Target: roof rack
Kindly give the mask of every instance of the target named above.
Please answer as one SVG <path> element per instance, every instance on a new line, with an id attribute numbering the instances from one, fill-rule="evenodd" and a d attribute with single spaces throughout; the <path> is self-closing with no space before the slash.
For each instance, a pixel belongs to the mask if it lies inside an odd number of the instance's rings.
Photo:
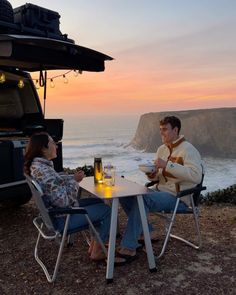
<path id="1" fill-rule="evenodd" d="M 47 9 L 33 4 L 27 3 L 26 4 L 13 9 L 9 1 L 5 0 L 0 0 L 0 34 L 16 34 L 36 36 L 66 41 L 67 42 L 74 43 L 74 40 L 68 38 L 67 34 L 62 34 L 60 30 L 60 16 L 58 12 Z"/>

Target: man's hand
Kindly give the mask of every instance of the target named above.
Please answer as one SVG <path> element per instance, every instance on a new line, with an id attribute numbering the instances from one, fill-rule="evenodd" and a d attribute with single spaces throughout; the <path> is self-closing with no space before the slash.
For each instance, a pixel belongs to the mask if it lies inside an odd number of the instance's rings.
<path id="1" fill-rule="evenodd" d="M 77 171 L 74 175 L 74 179 L 78 182 L 79 182 L 83 179 L 85 175 L 83 171 L 81 170 Z"/>
<path id="2" fill-rule="evenodd" d="M 157 167 L 158 168 L 165 168 L 167 164 L 167 161 L 162 160 L 164 159 L 158 158 L 154 161 L 154 163 Z"/>
<path id="3" fill-rule="evenodd" d="M 156 172 L 151 172 L 153 173 L 146 173 L 147 177 L 150 178 L 150 179 L 155 177 L 156 176 Z"/>

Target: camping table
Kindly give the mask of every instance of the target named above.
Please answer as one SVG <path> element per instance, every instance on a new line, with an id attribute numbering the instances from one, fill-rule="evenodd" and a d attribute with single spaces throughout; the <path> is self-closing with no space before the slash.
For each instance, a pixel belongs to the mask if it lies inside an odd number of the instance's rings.
<path id="1" fill-rule="evenodd" d="M 80 183 L 80 187 L 95 196 L 102 199 L 108 199 L 112 200 L 112 204 L 111 221 L 109 241 L 108 254 L 107 266 L 106 275 L 106 279 L 108 283 L 113 281 L 114 263 L 117 226 L 118 210 L 119 198 L 130 196 L 137 197 L 138 205 L 140 213 L 145 243 L 147 256 L 148 259 L 149 269 L 152 272 L 156 271 L 156 266 L 150 237 L 146 214 L 145 212 L 143 200 L 143 194 L 148 194 L 149 190 L 145 187 L 141 185 L 120 177 L 116 176 L 115 182 L 115 186 L 108 186 L 104 184 L 94 184 L 94 177 L 85 177 Z"/>

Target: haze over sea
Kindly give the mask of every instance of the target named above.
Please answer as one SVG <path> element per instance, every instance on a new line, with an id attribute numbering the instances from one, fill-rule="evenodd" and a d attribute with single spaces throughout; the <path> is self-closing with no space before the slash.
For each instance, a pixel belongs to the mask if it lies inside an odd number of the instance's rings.
<path id="1" fill-rule="evenodd" d="M 148 153 L 136 150 L 128 146 L 134 135 L 139 121 L 139 116 L 132 115 L 128 116 L 110 116 L 96 117 L 92 116 L 84 117 L 76 117 L 64 118 L 64 132 L 63 153 L 64 167 L 74 168 L 85 165 L 93 165 L 93 158 L 98 155 L 102 157 L 103 165 L 109 163 L 113 164 L 116 168 L 117 174 L 122 175 L 126 178 L 141 184 L 144 184 L 147 180 L 145 174 L 138 170 L 139 164 L 155 159 L 155 153 Z M 213 191 L 224 188 L 236 183 L 236 159 L 227 159 L 221 158 L 205 157 L 206 173 L 204 182 L 207 187 L 207 191 Z"/>

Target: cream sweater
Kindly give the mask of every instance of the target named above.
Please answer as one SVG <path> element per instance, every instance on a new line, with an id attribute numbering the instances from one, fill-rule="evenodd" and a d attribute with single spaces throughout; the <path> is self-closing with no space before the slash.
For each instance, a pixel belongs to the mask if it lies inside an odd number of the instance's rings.
<path id="1" fill-rule="evenodd" d="M 200 155 L 196 148 L 191 144 L 189 142 L 185 141 L 184 136 L 180 136 L 176 141 L 172 143 L 171 148 L 165 145 L 161 145 L 158 149 L 156 154 L 156 158 L 160 158 L 166 161 L 168 161 L 165 169 L 159 168 L 154 178 L 148 178 L 151 180 L 158 180 L 157 190 L 162 191 L 168 192 L 174 195 L 180 190 L 188 189 L 193 187 L 197 184 L 201 182 L 202 174 L 202 160 Z M 181 199 L 186 202 L 189 206 L 188 198 Z"/>

